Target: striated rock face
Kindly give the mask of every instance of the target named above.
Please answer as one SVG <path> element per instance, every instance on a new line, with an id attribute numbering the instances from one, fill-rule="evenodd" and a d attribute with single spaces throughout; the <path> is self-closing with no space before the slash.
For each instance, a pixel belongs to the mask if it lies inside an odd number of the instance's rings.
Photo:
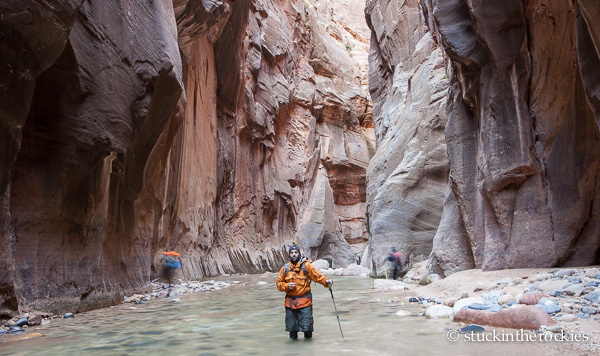
<path id="1" fill-rule="evenodd" d="M 162 273 L 161 251 L 174 249 L 182 254 L 186 279 L 228 272 L 255 272 L 280 268 L 292 239 L 296 239 L 310 258 L 330 258 L 337 267 L 351 264 L 364 249 L 367 234 L 363 212 L 366 200 L 365 171 L 374 150 L 374 134 L 366 82 L 366 25 L 352 20 L 361 7 L 324 1 L 217 1 L 183 0 L 143 2 L 83 1 L 59 1 L 51 7 L 42 1 L 10 1 L 0 6 L 0 48 L 4 54 L 0 60 L 0 165 L 0 314 L 12 315 L 20 308 L 54 311 L 80 311 L 116 303 L 122 296 L 144 288 Z"/>
<path id="2" fill-rule="evenodd" d="M 598 168 L 600 155 L 597 114 L 598 54 L 598 7 L 595 2 L 533 1 L 515 1 L 496 2 L 423 1 L 425 16 L 433 18 L 432 25 L 451 63 L 451 85 L 448 98 L 446 136 L 450 166 L 450 185 L 428 267 L 430 271 L 445 275 L 461 269 L 476 267 L 488 270 L 509 268 L 566 265 L 585 265 L 598 263 L 600 225 Z"/>
<path id="3" fill-rule="evenodd" d="M 330 258 L 335 265 L 345 266 L 355 261 L 355 252 L 349 243 L 361 243 L 365 232 L 363 213 L 360 209 L 365 200 L 364 173 L 371 155 L 372 133 L 368 96 L 364 88 L 366 81 L 359 65 L 352 57 L 352 44 L 358 41 L 341 26 L 334 26 L 337 37 L 332 37 L 320 23 L 332 24 L 334 8 L 330 8 L 327 1 L 257 1 L 250 4 L 235 4 L 232 15 L 215 47 L 218 84 L 218 154 L 220 158 L 216 212 L 218 221 L 217 235 L 230 246 L 224 249 L 230 256 L 232 270 L 247 270 L 249 265 L 272 269 L 281 263 L 283 246 L 298 233 L 298 243 L 311 258 Z"/>
<path id="4" fill-rule="evenodd" d="M 22 140 L 10 183 L 8 211 L 10 215 L 9 230 L 1 239 L 11 241 L 14 292 L 19 306 L 44 310 L 49 308 L 75 310 L 80 302 L 89 308 L 115 303 L 120 292 L 140 288 L 150 279 L 150 236 L 142 238 L 135 224 L 135 202 L 146 180 L 142 173 L 149 160 L 150 154 L 182 92 L 182 68 L 178 45 L 175 41 L 177 30 L 171 4 L 157 1 L 149 8 L 137 3 L 123 4 L 118 1 L 84 2 L 78 10 L 62 52 L 50 67 L 36 78 L 31 106 L 22 129 Z M 16 84 L 11 89 L 18 92 L 27 89 Z"/>
<path id="5" fill-rule="evenodd" d="M 0 315 L 14 312 L 19 304 L 15 287 L 14 242 L 10 220 L 10 182 L 22 139 L 22 129 L 28 114 L 34 93 L 37 78 L 55 62 L 64 50 L 67 39 L 83 0 L 73 1 L 57 1 L 50 5 L 44 2 L 32 0 L 28 1 L 16 0 L 12 1 L 4 1 L 0 8 L 1 19 L 0 24 L 0 50 L 2 54 L 0 61 Z"/>
<path id="6" fill-rule="evenodd" d="M 365 11 L 368 23 L 372 30 L 370 59 L 370 90 L 373 102 L 373 118 L 377 142 L 377 151 L 370 163 L 367 175 L 367 215 L 371 237 L 369 244 L 370 255 L 363 259 L 363 265 L 371 267 L 381 275 L 385 256 L 393 245 L 408 258 L 407 269 L 414 263 L 426 259 L 432 249 L 432 242 L 441 217 L 444 193 L 448 180 L 448 161 L 444 133 L 446 122 L 446 101 L 448 83 L 442 50 L 429 30 L 418 1 L 373 1 L 367 1 Z"/>

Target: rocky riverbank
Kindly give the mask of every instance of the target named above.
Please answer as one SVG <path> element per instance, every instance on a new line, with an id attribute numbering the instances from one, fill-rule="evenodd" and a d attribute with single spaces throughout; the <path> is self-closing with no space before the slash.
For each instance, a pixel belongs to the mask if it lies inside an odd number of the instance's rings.
<path id="1" fill-rule="evenodd" d="M 543 334 L 548 340 L 561 341 L 556 338 L 577 339 L 577 342 L 557 342 L 555 346 L 584 353 L 600 351 L 600 314 L 599 306 L 600 286 L 600 269 L 596 267 L 557 269 L 517 269 L 485 272 L 473 269 L 456 273 L 442 279 L 435 275 L 423 276 L 424 267 L 419 264 L 412 270 L 408 272 L 403 281 L 380 280 L 375 282 L 375 288 L 393 290 L 411 291 L 403 293 L 404 302 L 417 303 L 423 306 L 422 316 L 429 318 L 450 318 L 459 323 L 457 327 L 472 324 L 514 329 L 524 329 L 535 334 Z M 398 316 L 408 316 L 408 313 L 397 312 Z"/>
<path id="2" fill-rule="evenodd" d="M 192 281 L 184 279 L 174 279 L 171 284 L 156 280 L 151 283 L 151 293 L 145 294 L 137 294 L 123 297 L 122 303 L 143 304 L 154 299 L 162 299 L 170 297 L 173 302 L 180 302 L 179 296 L 199 292 L 213 292 L 236 285 L 245 285 L 248 283 L 243 283 L 237 280 L 229 281 L 231 280 L 219 281 L 212 280 L 202 281 Z M 21 333 L 30 327 L 50 324 L 54 319 L 63 318 L 72 318 L 76 315 L 70 312 L 63 315 L 56 315 L 44 312 L 36 311 L 24 311 L 22 314 L 6 321 L 0 327 L 0 335 Z M 133 305 L 129 309 L 136 309 Z M 221 277 L 230 277 L 228 274 Z M 243 276 L 243 273 L 238 276 Z"/>

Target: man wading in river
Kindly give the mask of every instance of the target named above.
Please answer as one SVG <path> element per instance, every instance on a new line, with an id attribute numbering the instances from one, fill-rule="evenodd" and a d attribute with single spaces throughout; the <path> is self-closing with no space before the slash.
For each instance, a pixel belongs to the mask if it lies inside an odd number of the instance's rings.
<path id="1" fill-rule="evenodd" d="M 286 263 L 279 272 L 277 279 L 277 286 L 279 290 L 286 293 L 285 302 L 285 317 L 286 331 L 290 331 L 290 338 L 294 339 L 298 339 L 298 331 L 302 331 L 305 338 L 311 338 L 313 330 L 312 296 L 310 286 L 311 280 L 327 287 L 333 284 L 332 280 L 325 277 L 314 267 L 306 257 L 301 257 L 299 246 L 293 245 L 289 249 L 290 262 Z"/>

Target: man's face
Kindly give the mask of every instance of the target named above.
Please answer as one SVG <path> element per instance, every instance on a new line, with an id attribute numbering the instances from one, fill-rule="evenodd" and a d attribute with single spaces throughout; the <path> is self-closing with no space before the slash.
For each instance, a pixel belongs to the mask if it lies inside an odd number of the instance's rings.
<path id="1" fill-rule="evenodd" d="M 290 260 L 294 263 L 298 262 L 300 258 L 300 252 L 296 250 L 291 250 L 289 256 L 290 256 Z"/>

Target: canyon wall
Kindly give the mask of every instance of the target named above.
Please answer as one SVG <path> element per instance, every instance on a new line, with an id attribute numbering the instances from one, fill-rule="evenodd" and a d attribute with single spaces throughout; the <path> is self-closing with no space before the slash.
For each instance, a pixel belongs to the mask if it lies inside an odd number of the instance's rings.
<path id="1" fill-rule="evenodd" d="M 599 175 L 600 152 L 598 127 L 600 70 L 599 51 L 600 6 L 595 1 L 491 1 L 469 2 L 460 0 L 382 1 L 373 0 L 366 3 L 366 16 L 372 31 L 370 62 L 370 81 L 377 146 L 367 174 L 367 215 L 370 234 L 371 266 L 380 273 L 384 255 L 394 245 L 407 256 L 409 265 L 431 251 L 427 266 L 429 273 L 448 274 L 470 268 L 489 270 L 512 268 L 586 265 L 599 263 L 600 234 Z M 440 135 L 445 126 L 445 139 Z"/>
<path id="2" fill-rule="evenodd" d="M 414 263 L 427 259 L 432 249 L 432 242 L 441 218 L 444 194 L 448 181 L 448 162 L 444 132 L 446 121 L 446 104 L 448 84 L 443 52 L 428 27 L 417 0 L 403 1 L 367 1 L 365 11 L 368 24 L 372 30 L 371 41 L 369 82 L 373 106 L 373 115 L 377 144 L 377 151 L 370 163 L 367 174 L 367 215 L 371 237 L 369 244 L 369 255 L 363 264 L 379 274 L 383 274 L 384 258 L 393 245 L 406 256 L 405 270 Z"/>
<path id="3" fill-rule="evenodd" d="M 0 59 L 0 150 L 0 315 L 9 316 L 20 310 L 80 311 L 117 303 L 123 295 L 142 290 L 162 273 L 161 251 L 176 250 L 182 254 L 182 277 L 194 279 L 221 273 L 275 271 L 285 262 L 288 247 L 295 239 L 311 258 L 329 258 L 336 267 L 355 262 L 366 246 L 367 236 L 363 210 L 366 202 L 365 172 L 375 146 L 366 74 L 367 25 L 351 20 L 360 8 L 349 2 L 309 1 L 230 1 L 164 0 L 147 3 L 116 0 L 59 1 L 51 6 L 44 1 L 22 0 L 0 4 L 0 48 L 5 55 Z"/>
<path id="4" fill-rule="evenodd" d="M 580 69 L 578 55 L 594 50 L 583 44 L 575 29 L 582 27 L 582 17 L 577 15 L 577 2 L 551 1 L 512 1 L 496 2 L 424 1 L 426 15 L 434 18 L 433 26 L 452 64 L 446 133 L 450 166 L 450 186 L 440 228 L 437 232 L 428 268 L 444 275 L 469 267 L 476 267 L 488 270 L 511 268 L 589 265 L 597 263 L 600 244 L 600 184 L 598 172 L 600 160 L 599 134 L 594 115 L 594 97 L 586 95 L 583 78 L 588 82 L 600 72 L 600 67 Z M 597 25 L 596 20 L 585 23 L 593 29 Z"/>

